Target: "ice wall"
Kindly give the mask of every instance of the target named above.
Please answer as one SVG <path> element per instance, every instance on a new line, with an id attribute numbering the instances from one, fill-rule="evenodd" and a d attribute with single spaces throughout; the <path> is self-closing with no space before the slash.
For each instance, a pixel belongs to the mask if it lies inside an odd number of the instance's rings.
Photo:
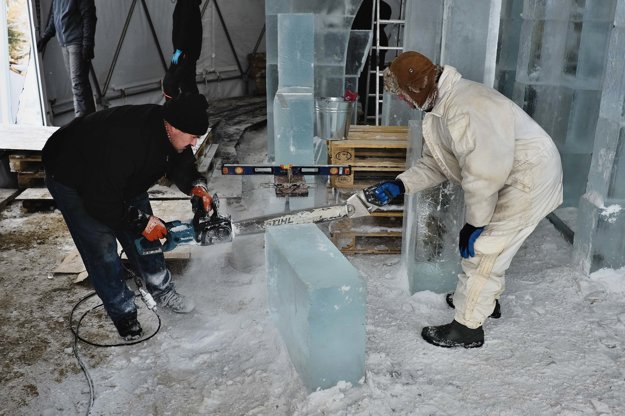
<path id="1" fill-rule="evenodd" d="M 586 191 L 580 200 L 578 210 L 577 229 L 574 242 L 574 259 L 586 274 L 602 268 L 612 268 L 617 269 L 625 266 L 625 192 L 625 55 L 622 48 L 625 43 L 625 0 L 618 0 L 612 29 L 607 48 L 608 59 L 606 65 L 604 84 L 600 99 L 600 105 L 591 163 Z"/>
<path id="2" fill-rule="evenodd" d="M 492 86 L 495 78 L 496 48 L 500 21 L 501 0 L 476 0 L 472 1 L 454 0 L 435 1 L 427 0 L 413 0 L 407 4 L 404 49 L 417 51 L 429 57 L 433 62 L 452 65 L 466 78 Z M 457 274 L 460 270 L 460 261 L 457 245 L 459 231 L 464 223 L 464 210 L 463 195 L 460 186 L 447 182 L 439 186 L 406 197 L 404 211 L 404 229 L 402 245 L 402 263 L 407 276 L 411 293 L 423 290 L 430 290 L 441 293 L 453 290 L 457 281 Z M 385 94 L 383 111 L 383 122 L 389 124 L 407 124 L 408 119 L 415 119 L 414 113 L 407 112 L 405 103 Z M 410 158 L 406 165 L 412 167 L 421 154 L 422 136 L 419 116 L 417 121 L 410 121 Z"/>
<path id="3" fill-rule="evenodd" d="M 268 279 L 269 303 L 271 315 L 287 347 L 291 361 L 309 391 L 331 387 L 340 381 L 348 381 L 355 385 L 364 377 L 365 351 L 365 330 L 366 286 L 356 270 L 317 226 L 312 224 L 272 227 L 265 232 L 266 260 Z"/>
<path id="4" fill-rule="evenodd" d="M 584 192 L 592 155 L 600 101 L 608 41 L 612 25 L 616 0 L 590 0 L 586 1 L 560 0 L 525 0 L 523 10 L 523 18 L 513 99 L 549 133 L 556 143 L 562 158 L 564 177 L 564 206 L 577 206 L 580 197 Z"/>
<path id="5" fill-rule="evenodd" d="M 406 10 L 403 46 L 405 51 L 417 51 L 431 59 L 434 63 L 451 65 L 457 68 L 464 78 L 484 83 L 489 86 L 493 86 L 495 75 L 496 51 L 500 20 L 501 0 L 445 0 L 441 1 L 423 0 L 412 0 L 407 3 Z M 406 103 L 395 99 L 386 93 L 383 98 L 382 125 L 406 125 L 409 119 L 414 119 L 414 114 L 406 110 Z"/>
<path id="6" fill-rule="evenodd" d="M 266 73 L 267 109 L 267 151 L 269 160 L 275 160 L 275 138 L 273 113 L 274 107 L 274 98 L 278 88 L 278 13 L 314 13 L 314 28 L 315 62 L 314 73 L 314 96 L 344 96 L 345 57 L 353 20 L 362 0 L 266 0 L 265 4 L 266 16 L 266 39 L 267 69 Z"/>

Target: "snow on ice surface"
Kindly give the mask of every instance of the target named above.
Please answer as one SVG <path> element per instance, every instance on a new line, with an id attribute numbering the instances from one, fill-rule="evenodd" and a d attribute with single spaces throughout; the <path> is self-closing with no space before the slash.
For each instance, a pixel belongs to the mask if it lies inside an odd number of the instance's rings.
<path id="1" fill-rule="evenodd" d="M 477 349 L 442 349 L 427 344 L 419 337 L 422 326 L 449 323 L 453 316 L 442 295 L 422 291 L 410 297 L 400 272 L 399 255 L 357 255 L 348 257 L 368 284 L 366 364 L 366 379 L 359 385 L 340 383 L 329 389 L 308 394 L 290 363 L 285 348 L 268 315 L 263 235 L 240 236 L 231 244 L 193 248 L 193 260 L 183 276 L 175 276 L 178 290 L 193 297 L 198 308 L 189 316 L 160 312 L 163 323 L 160 333 L 146 343 L 107 351 L 87 346 L 79 347 L 94 381 L 96 398 L 92 414 L 113 415 L 341 415 L 625 415 L 625 278 L 623 271 L 600 271 L 587 278 L 570 267 L 571 248 L 549 222 L 544 220 L 521 248 L 507 275 L 507 288 L 501 299 L 502 318 L 485 322 L 485 346 Z M 38 384 L 40 394 L 22 407 L 23 414 L 84 414 L 89 399 L 87 383 L 78 371 L 58 381 Z M 151 325 L 148 311 L 140 311 L 140 320 Z M 253 217 L 255 208 L 251 203 L 247 207 Z"/>

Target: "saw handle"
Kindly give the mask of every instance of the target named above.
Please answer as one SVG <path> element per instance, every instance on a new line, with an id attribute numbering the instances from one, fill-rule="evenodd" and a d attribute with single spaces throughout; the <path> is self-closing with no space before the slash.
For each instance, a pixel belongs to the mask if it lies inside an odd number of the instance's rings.
<path id="1" fill-rule="evenodd" d="M 147 255 L 171 251 L 177 247 L 179 243 L 186 241 L 190 238 L 194 239 L 194 232 L 192 228 L 178 220 L 174 220 L 166 223 L 167 233 L 165 237 L 165 242 L 158 246 L 154 245 L 150 247 L 151 242 L 144 237 L 142 237 L 135 239 L 135 247 L 140 255 Z"/>

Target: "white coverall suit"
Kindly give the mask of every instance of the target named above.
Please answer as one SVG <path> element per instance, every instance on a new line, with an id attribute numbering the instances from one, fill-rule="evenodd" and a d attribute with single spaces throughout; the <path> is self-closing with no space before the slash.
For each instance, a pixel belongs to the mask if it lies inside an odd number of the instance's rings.
<path id="1" fill-rule="evenodd" d="M 404 184 L 407 193 L 420 191 L 448 180 L 460 184 L 464 192 L 465 210 L 465 222 L 477 227 L 486 227 L 474 244 L 475 256 L 461 260 L 462 269 L 454 296 L 455 320 L 470 328 L 478 328 L 494 310 L 495 300 L 499 298 L 505 287 L 504 275 L 518 249 L 535 228 L 540 220 L 562 203 L 562 171 L 559 153 L 551 138 L 538 124 L 513 102 L 495 90 L 478 83 L 463 79 L 456 69 L 446 65 L 438 82 L 438 97 L 432 110 L 424 116 L 422 131 L 425 144 L 422 157 L 416 165 L 398 176 Z"/>

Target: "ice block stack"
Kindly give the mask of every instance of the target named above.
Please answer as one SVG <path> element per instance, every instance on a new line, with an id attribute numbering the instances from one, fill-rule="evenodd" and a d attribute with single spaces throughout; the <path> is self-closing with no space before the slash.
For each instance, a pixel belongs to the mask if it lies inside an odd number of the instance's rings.
<path id="1" fill-rule="evenodd" d="M 562 157 L 564 176 L 564 206 L 577 206 L 580 197 L 584 192 L 593 150 L 594 134 L 597 123 L 608 42 L 614 16 L 616 0 L 574 1 L 552 0 L 525 0 L 516 77 L 513 98 L 554 138 Z"/>
<path id="2" fill-rule="evenodd" d="M 286 13 L 290 14 L 309 13 L 314 14 L 314 96 L 337 96 L 342 97 L 344 93 L 345 57 L 350 35 L 350 31 L 353 20 L 362 0 L 347 0 L 343 1 L 329 0 L 267 0 L 265 4 L 266 16 L 267 92 L 267 118 L 268 156 L 269 160 L 275 160 L 275 145 L 274 141 L 275 133 L 273 112 L 274 108 L 274 97 L 278 89 L 279 82 L 278 59 L 278 14 Z"/>
<path id="3" fill-rule="evenodd" d="M 618 0 L 614 21 L 614 26 L 607 45 L 607 59 L 596 132 L 594 136 L 594 146 L 586 191 L 580 200 L 574 244 L 574 259 L 586 274 L 602 268 L 612 268 L 617 269 L 625 266 L 625 194 L 625 56 L 622 49 L 625 44 L 625 0 Z"/>
<path id="4" fill-rule="evenodd" d="M 275 96 L 273 105 L 275 137 L 275 162 L 282 164 L 313 164 L 314 110 L 314 98 L 313 94 L 314 76 L 314 17 L 313 13 L 291 14 L 278 14 L 278 63 L 279 87 Z"/>
<path id="5" fill-rule="evenodd" d="M 287 347 L 291 361 L 309 391 L 331 387 L 341 380 L 357 384 L 364 377 L 366 285 L 356 270 L 317 226 L 312 224 L 271 227 L 266 231 L 265 238 L 268 280 L 269 304 L 271 315 Z"/>

